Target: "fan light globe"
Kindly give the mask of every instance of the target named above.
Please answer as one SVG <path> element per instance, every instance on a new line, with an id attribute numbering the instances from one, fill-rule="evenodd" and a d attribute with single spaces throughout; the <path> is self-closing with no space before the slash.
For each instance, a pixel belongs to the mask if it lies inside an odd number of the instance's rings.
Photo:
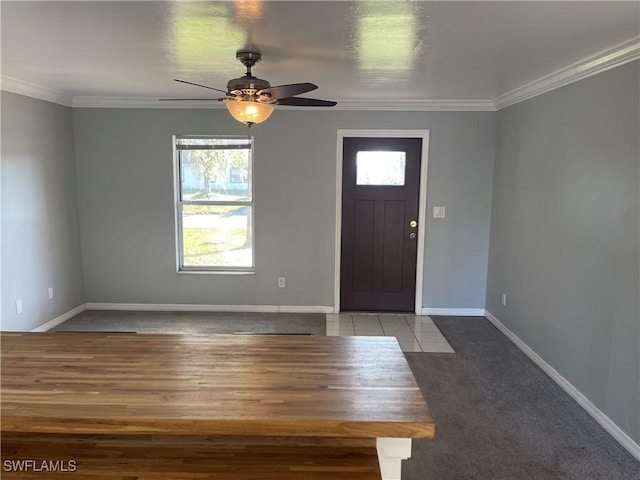
<path id="1" fill-rule="evenodd" d="M 252 101 L 241 101 L 226 99 L 224 102 L 230 114 L 238 121 L 250 125 L 262 123 L 268 119 L 274 110 L 273 106 L 269 104 Z"/>

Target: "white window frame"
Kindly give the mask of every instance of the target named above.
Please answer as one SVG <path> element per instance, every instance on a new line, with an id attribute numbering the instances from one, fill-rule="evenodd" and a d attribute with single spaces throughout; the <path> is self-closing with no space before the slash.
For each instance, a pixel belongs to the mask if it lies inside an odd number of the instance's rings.
<path id="1" fill-rule="evenodd" d="M 173 149 L 174 175 L 174 201 L 176 245 L 176 273 L 199 274 L 255 274 L 255 199 L 254 176 L 254 140 L 252 136 L 224 135 L 173 135 L 172 139 Z M 249 165 L 250 171 L 250 200 L 242 201 L 213 201 L 209 200 L 185 201 L 182 197 L 182 175 L 180 149 L 176 147 L 178 139 L 221 139 L 246 140 L 250 145 Z M 184 266 L 184 259 L 182 213 L 183 205 L 205 205 L 246 206 L 251 209 L 251 266 Z"/>

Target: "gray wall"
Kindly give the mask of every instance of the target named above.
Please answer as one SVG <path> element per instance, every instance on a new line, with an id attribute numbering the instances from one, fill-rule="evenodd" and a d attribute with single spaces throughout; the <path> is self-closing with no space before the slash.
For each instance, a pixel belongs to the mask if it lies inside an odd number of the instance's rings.
<path id="1" fill-rule="evenodd" d="M 498 115 L 487 298 L 487 309 L 575 386 L 632 438 L 639 442 L 640 390 L 638 376 L 640 334 L 639 285 L 639 105 L 639 63 L 634 62 L 502 110 Z M 508 294 L 506 308 L 501 305 L 500 298 L 502 291 Z"/>
<path id="2" fill-rule="evenodd" d="M 2 330 L 30 330 L 84 303 L 76 188 L 71 108 L 2 91 L 1 103 L 2 127 L 1 164 L 2 200 L 1 204 L 2 218 Z M 23 313 L 17 316 L 14 302 L 20 298 L 23 302 Z M 54 298 L 49 301 L 47 289 L 54 286 Z"/>
<path id="3" fill-rule="evenodd" d="M 434 204 L 447 206 L 447 219 L 427 221 L 423 306 L 438 308 L 484 308 L 485 299 L 495 124 L 495 112 L 414 113 L 319 111 L 309 112 L 277 110 L 269 121 L 252 129 L 255 139 L 256 255 L 256 275 L 193 275 L 175 273 L 172 134 L 246 134 L 246 128 L 232 119 L 225 110 L 95 109 L 73 109 L 84 273 L 87 302 L 108 302 L 276 305 L 333 305 L 336 149 L 338 129 L 429 129 L 431 141 L 428 181 L 428 213 Z M 287 277 L 287 289 L 277 289 L 277 276 Z"/>

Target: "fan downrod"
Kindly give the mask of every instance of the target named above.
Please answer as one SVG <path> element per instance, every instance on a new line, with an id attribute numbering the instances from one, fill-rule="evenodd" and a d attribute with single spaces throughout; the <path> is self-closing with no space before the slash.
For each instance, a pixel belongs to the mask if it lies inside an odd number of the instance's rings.
<path id="1" fill-rule="evenodd" d="M 262 56 L 260 52 L 249 50 L 240 50 L 236 52 L 236 59 L 240 61 L 247 69 L 246 76 L 252 76 L 251 69 L 256 63 L 260 61 Z"/>

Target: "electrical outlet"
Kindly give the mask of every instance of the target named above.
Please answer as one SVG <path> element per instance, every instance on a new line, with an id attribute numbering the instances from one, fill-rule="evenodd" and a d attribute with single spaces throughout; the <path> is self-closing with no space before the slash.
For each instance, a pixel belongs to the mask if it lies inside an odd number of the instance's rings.
<path id="1" fill-rule="evenodd" d="M 285 277 L 279 277 L 278 280 L 278 287 L 281 288 L 285 288 L 286 284 L 286 280 Z"/>
<path id="2" fill-rule="evenodd" d="M 437 206 L 433 207 L 433 218 L 445 218 L 445 207 L 443 206 Z"/>
<path id="3" fill-rule="evenodd" d="M 22 300 L 16 300 L 16 314 L 21 314 L 23 310 L 23 307 Z"/>
<path id="4" fill-rule="evenodd" d="M 507 302 L 507 295 L 506 293 L 502 293 L 501 300 L 502 305 L 505 306 L 506 306 Z"/>
<path id="5" fill-rule="evenodd" d="M 48 297 L 49 299 L 53 299 L 54 297 L 54 292 L 53 287 L 49 287 L 48 290 Z"/>

